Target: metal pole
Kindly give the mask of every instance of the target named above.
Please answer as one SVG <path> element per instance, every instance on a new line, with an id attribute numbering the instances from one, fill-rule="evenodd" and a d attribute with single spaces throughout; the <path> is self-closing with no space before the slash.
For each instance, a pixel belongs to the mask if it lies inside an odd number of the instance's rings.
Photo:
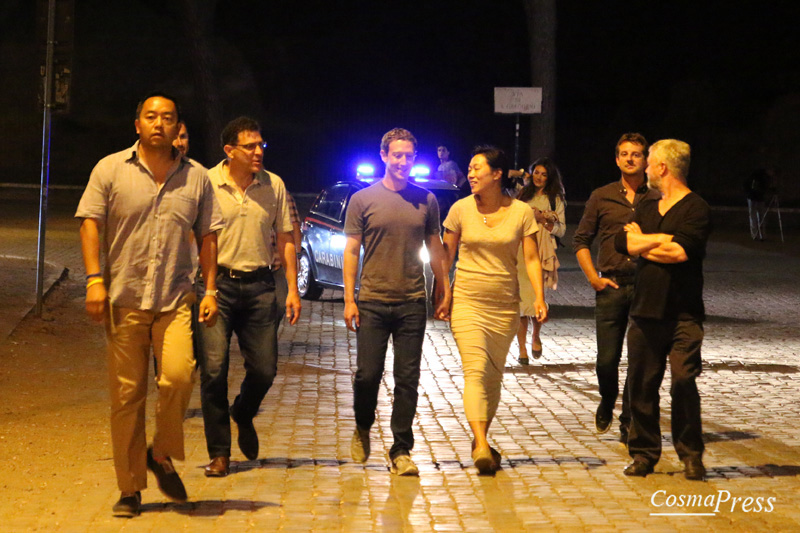
<path id="1" fill-rule="evenodd" d="M 56 0 L 49 0 L 48 9 L 46 55 L 44 90 L 44 104 L 43 121 L 41 181 L 39 211 L 39 225 L 37 258 L 36 297 L 35 316 L 41 316 L 43 308 L 44 265 L 47 215 L 47 206 L 49 187 L 50 153 L 51 122 L 53 83 L 53 64 L 55 41 L 55 22 Z"/>
<path id="2" fill-rule="evenodd" d="M 520 134 L 520 114 L 516 112 L 515 117 L 516 117 L 515 140 L 514 164 L 513 169 L 518 169 L 519 140 Z"/>

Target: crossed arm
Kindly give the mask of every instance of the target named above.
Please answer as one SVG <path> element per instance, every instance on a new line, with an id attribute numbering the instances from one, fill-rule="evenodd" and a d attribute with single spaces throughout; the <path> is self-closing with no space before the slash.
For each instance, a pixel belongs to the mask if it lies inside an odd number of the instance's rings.
<path id="1" fill-rule="evenodd" d="M 684 262 L 688 260 L 686 252 L 681 245 L 673 241 L 672 235 L 662 233 L 644 234 L 639 226 L 636 222 L 632 222 L 623 226 L 626 233 L 628 254 L 634 256 L 640 256 L 650 261 L 667 264 Z"/>

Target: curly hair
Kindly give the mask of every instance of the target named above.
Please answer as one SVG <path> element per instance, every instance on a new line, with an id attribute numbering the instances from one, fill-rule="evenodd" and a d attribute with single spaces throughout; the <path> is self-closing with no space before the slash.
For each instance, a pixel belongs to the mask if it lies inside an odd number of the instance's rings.
<path id="1" fill-rule="evenodd" d="M 551 206 L 555 206 L 556 198 L 560 197 L 565 204 L 565 193 L 560 172 L 554 161 L 547 157 L 543 157 L 534 161 L 529 167 L 529 172 L 532 176 L 534 169 L 538 166 L 543 166 L 547 174 L 547 180 L 543 188 L 544 194 L 547 195 Z M 532 177 L 530 182 L 518 192 L 517 199 L 526 202 L 532 199 L 536 193 L 536 188 Z"/>

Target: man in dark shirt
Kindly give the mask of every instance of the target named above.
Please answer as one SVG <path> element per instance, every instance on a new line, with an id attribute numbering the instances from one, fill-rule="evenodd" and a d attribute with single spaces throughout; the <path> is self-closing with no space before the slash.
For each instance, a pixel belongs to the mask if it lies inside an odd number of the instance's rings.
<path id="1" fill-rule="evenodd" d="M 343 259 L 344 299 L 344 317 L 347 328 L 357 333 L 357 367 L 353 385 L 353 398 L 356 426 L 351 443 L 351 456 L 356 462 L 366 462 L 371 452 L 369 432 L 375 421 L 378 397 L 390 336 L 394 355 L 394 388 L 391 426 L 394 442 L 389 452 L 392 474 L 415 477 L 420 472 L 409 455 L 414 443 L 412 424 L 416 412 L 422 348 L 426 324 L 426 296 L 423 264 L 418 255 L 423 243 L 429 252 L 436 283 L 435 308 L 449 310 L 450 290 L 445 271 L 446 255 L 441 241 L 438 203 L 432 193 L 408 181 L 416 156 L 417 140 L 407 129 L 395 128 L 382 137 L 380 154 L 385 166 L 385 176 L 372 185 L 355 193 L 348 204 L 344 230 L 347 237 Z M 356 302 L 355 287 L 362 245 L 364 249 L 359 295 Z"/>
<path id="2" fill-rule="evenodd" d="M 661 435 L 659 423 L 659 388 L 669 359 L 672 379 L 670 391 L 672 399 L 672 440 L 679 457 L 685 463 L 685 479 L 701 480 L 705 475 L 699 393 L 695 381 L 701 370 L 701 350 L 704 315 L 702 263 L 710 230 L 709 204 L 688 188 L 686 181 L 690 162 L 690 146 L 682 141 L 669 139 L 656 142 L 651 146 L 647 162 L 648 187 L 662 192 L 659 200 L 643 200 L 632 221 L 616 235 L 615 244 L 619 252 L 638 256 L 628 341 L 628 383 L 632 418 L 627 448 L 634 461 L 623 470 L 627 476 L 644 476 L 652 472 L 661 455 Z"/>
<path id="3" fill-rule="evenodd" d="M 621 179 L 594 190 L 586 204 L 582 218 L 573 239 L 573 245 L 578 262 L 591 286 L 596 292 L 596 304 L 595 308 L 597 351 L 596 370 L 601 401 L 596 411 L 595 420 L 597 432 L 604 433 L 609 430 L 613 417 L 613 409 L 619 393 L 619 367 L 633 293 L 633 285 L 635 265 L 629 255 L 617 252 L 614 246 L 614 238 L 624 225 L 632 220 L 635 210 L 644 198 L 660 198 L 659 192 L 649 190 L 645 183 L 645 154 L 647 142 L 640 133 L 625 133 L 619 140 L 615 148 L 617 165 L 621 172 Z M 627 443 L 630 414 L 626 384 L 623 394 L 622 411 L 620 418 L 620 442 Z M 593 263 L 590 248 L 596 237 L 599 242 L 596 269 Z"/>

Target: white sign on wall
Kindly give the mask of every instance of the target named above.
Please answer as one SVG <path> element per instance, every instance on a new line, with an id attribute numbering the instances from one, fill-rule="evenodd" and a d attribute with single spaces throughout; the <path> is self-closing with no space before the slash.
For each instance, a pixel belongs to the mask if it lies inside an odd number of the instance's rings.
<path id="1" fill-rule="evenodd" d="M 512 114 L 532 114 L 541 113 L 542 95 L 542 87 L 523 87 L 519 88 L 511 87 L 494 87 L 495 113 Z"/>

